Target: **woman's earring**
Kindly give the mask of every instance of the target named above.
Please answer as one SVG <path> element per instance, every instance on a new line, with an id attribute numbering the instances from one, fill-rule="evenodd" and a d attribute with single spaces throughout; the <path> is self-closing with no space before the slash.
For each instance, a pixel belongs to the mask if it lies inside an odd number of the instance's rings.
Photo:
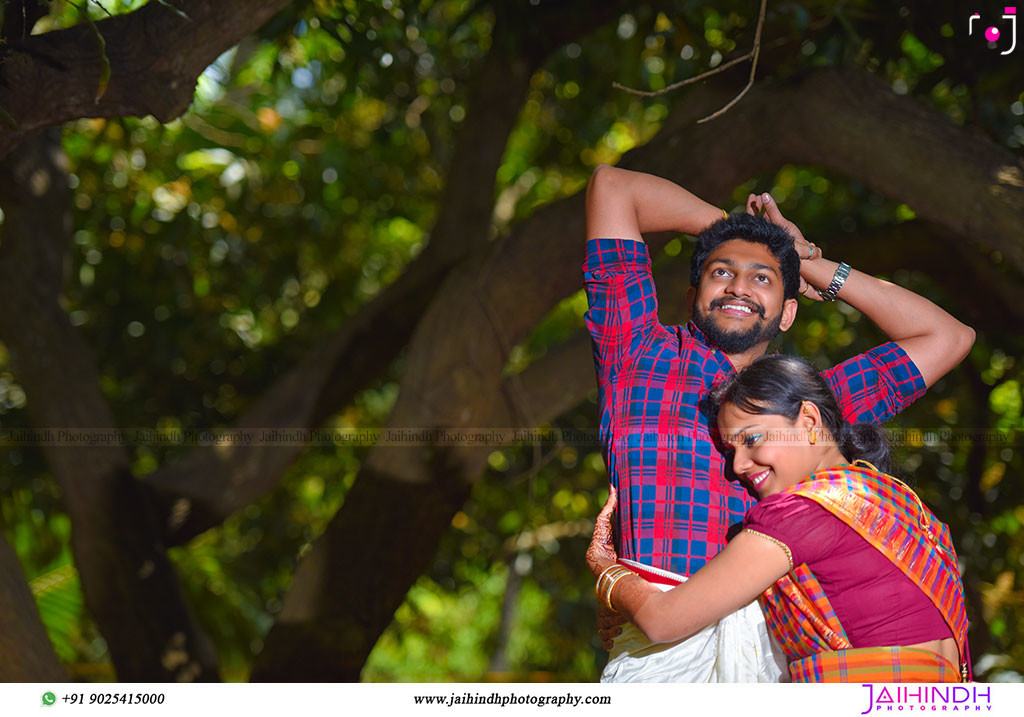
<path id="1" fill-rule="evenodd" d="M 812 428 L 810 434 L 809 439 L 810 445 L 815 445 L 817 441 L 817 428 Z"/>

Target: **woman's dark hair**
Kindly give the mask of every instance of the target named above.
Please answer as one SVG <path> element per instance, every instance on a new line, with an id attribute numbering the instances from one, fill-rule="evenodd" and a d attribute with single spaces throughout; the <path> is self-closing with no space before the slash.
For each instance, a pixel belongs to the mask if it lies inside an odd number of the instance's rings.
<path id="1" fill-rule="evenodd" d="M 694 289 L 698 287 L 707 258 L 716 247 L 727 241 L 737 239 L 765 245 L 775 258 L 779 261 L 785 299 L 795 299 L 799 294 L 800 260 L 793 246 L 793 237 L 782 228 L 761 217 L 745 214 L 732 214 L 713 223 L 697 235 L 697 244 L 690 265 L 690 282 Z"/>
<path id="2" fill-rule="evenodd" d="M 866 460 L 883 472 L 890 472 L 890 448 L 886 431 L 879 426 L 870 424 L 850 424 L 844 418 L 835 397 L 826 381 L 812 364 L 800 357 L 781 355 L 760 357 L 715 389 L 711 397 L 711 406 L 716 415 L 723 404 L 732 404 L 744 412 L 759 415 L 771 414 L 784 416 L 791 421 L 796 419 L 804 401 L 814 403 L 820 411 L 825 429 L 832 435 L 844 457 L 849 461 Z"/>

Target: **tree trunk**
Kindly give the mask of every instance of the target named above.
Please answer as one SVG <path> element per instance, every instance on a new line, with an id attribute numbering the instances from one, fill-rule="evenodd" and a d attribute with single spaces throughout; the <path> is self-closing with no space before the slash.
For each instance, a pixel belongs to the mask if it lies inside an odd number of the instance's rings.
<path id="1" fill-rule="evenodd" d="M 67 682 L 68 678 L 60 664 L 40 618 L 35 600 L 27 585 L 22 567 L 14 550 L 0 533 L 0 605 L 4 606 L 0 613 L 0 682 Z"/>
<path id="2" fill-rule="evenodd" d="M 59 303 L 71 239 L 70 195 L 66 166 L 56 130 L 27 141 L 0 166 L 0 200 L 5 216 L 0 254 L 0 333 L 10 350 L 19 382 L 25 387 L 32 423 L 42 436 L 42 448 L 61 489 L 72 526 L 72 547 L 87 606 L 108 644 L 119 678 L 124 681 L 217 680 L 216 658 L 211 642 L 201 631 L 190 612 L 172 566 L 161 543 L 150 497 L 131 473 L 128 456 L 120 445 L 95 444 L 60 433 L 80 431 L 116 431 L 113 415 L 103 395 L 90 352 Z"/>

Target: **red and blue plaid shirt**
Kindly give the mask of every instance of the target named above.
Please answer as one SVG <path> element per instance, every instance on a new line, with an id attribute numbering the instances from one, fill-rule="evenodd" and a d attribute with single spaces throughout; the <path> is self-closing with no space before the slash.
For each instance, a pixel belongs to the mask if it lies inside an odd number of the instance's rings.
<path id="1" fill-rule="evenodd" d="M 730 526 L 740 523 L 755 501 L 738 481 L 727 480 L 725 459 L 712 440 L 708 417 L 699 405 L 710 389 L 735 371 L 728 359 L 695 325 L 665 326 L 658 321 L 656 295 L 646 243 L 625 239 L 589 239 L 583 277 L 590 307 L 584 318 L 593 340 L 599 392 L 601 442 L 611 483 L 617 490 L 618 550 L 620 557 L 690 576 L 725 546 Z M 896 343 L 889 342 L 822 372 L 838 400 L 845 417 L 852 422 L 883 423 L 925 393 L 925 383 L 916 366 Z"/>

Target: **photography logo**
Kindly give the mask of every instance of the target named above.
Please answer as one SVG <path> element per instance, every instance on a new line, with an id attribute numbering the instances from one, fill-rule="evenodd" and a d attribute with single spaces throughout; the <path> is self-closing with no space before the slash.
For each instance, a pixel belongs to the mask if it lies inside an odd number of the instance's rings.
<path id="1" fill-rule="evenodd" d="M 913 687 L 897 685 L 881 685 L 863 684 L 867 690 L 868 706 L 859 714 L 866 715 L 876 712 L 900 712 L 907 711 L 952 712 L 956 713 L 965 712 L 983 713 L 992 711 L 992 698 L 990 685 L 982 687 L 976 684 L 964 685 L 946 685 L 940 686 L 923 684 Z"/>
<path id="2" fill-rule="evenodd" d="M 1004 13 L 1001 20 L 1010 20 L 1010 33 L 1011 43 L 1009 49 L 1001 52 L 1000 55 L 1006 55 L 1012 53 L 1016 46 L 1016 7 L 1004 7 Z M 999 42 L 1003 34 L 999 28 L 993 25 L 985 29 L 983 34 L 986 40 L 990 43 L 994 45 Z M 975 21 L 981 19 L 981 13 L 975 12 L 969 16 L 968 27 L 969 35 L 973 36 L 975 25 Z"/>

